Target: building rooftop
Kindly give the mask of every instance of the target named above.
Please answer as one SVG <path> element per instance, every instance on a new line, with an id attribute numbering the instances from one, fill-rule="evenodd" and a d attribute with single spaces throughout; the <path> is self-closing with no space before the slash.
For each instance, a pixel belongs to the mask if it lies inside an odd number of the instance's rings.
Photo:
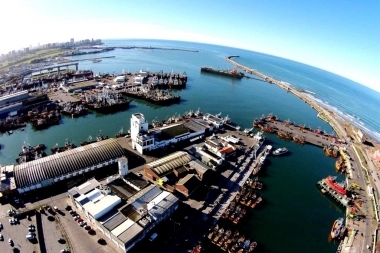
<path id="1" fill-rule="evenodd" d="M 189 129 L 184 126 L 185 125 L 179 124 L 181 125 L 175 125 L 162 129 L 161 128 L 161 133 L 159 137 L 160 141 L 165 140 L 169 140 L 174 138 L 177 136 L 179 136 L 190 132 Z"/>
<path id="2" fill-rule="evenodd" d="M 124 175 L 124 180 L 128 181 L 129 182 L 140 189 L 140 190 L 144 188 L 149 185 L 149 182 L 147 181 L 143 178 L 133 173 L 128 173 L 125 177 Z"/>
<path id="3" fill-rule="evenodd" d="M 188 165 L 190 168 L 194 169 L 200 173 L 203 174 L 208 170 L 211 169 L 208 166 L 198 160 L 193 160 L 189 162 Z"/>
<path id="4" fill-rule="evenodd" d="M 157 175 L 161 175 L 174 169 L 184 165 L 194 159 L 191 155 L 183 151 L 179 151 L 165 157 L 152 162 L 147 164 L 146 167 L 151 168 Z"/>
<path id="5" fill-rule="evenodd" d="M 178 185 L 182 185 L 188 190 L 188 194 L 191 195 L 192 192 L 199 186 L 201 182 L 196 175 L 192 174 L 190 174 L 180 180 L 179 181 L 177 184 Z"/>
<path id="6" fill-rule="evenodd" d="M 198 119 L 191 119 L 183 124 L 183 126 L 187 128 L 193 132 L 196 132 L 204 130 L 208 128 L 208 124 L 204 120 Z"/>
<path id="7" fill-rule="evenodd" d="M 93 203 L 92 201 L 85 204 L 83 206 L 89 214 L 90 214 L 95 218 L 100 215 L 104 213 L 107 210 L 111 209 L 115 207 L 120 203 L 121 203 L 121 199 L 119 197 L 112 195 L 106 195 L 106 196 L 96 199 Z"/>
<path id="8" fill-rule="evenodd" d="M 14 169 L 14 176 L 17 188 L 21 188 L 38 184 L 47 179 L 56 178 L 102 163 L 106 161 L 124 156 L 125 152 L 116 139 L 111 138 L 84 146 L 78 147 L 73 149 L 25 163 L 16 165 Z"/>
<path id="9" fill-rule="evenodd" d="M 131 186 L 130 186 L 126 183 L 120 178 L 118 178 L 111 182 L 106 185 L 109 186 L 113 192 L 121 198 L 125 200 L 129 199 L 131 197 L 138 192 L 138 191 Z"/>

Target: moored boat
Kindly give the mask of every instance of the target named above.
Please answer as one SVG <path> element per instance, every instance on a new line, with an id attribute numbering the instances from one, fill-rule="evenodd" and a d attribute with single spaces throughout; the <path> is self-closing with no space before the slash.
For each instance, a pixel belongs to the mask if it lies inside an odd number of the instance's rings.
<path id="1" fill-rule="evenodd" d="M 281 148 L 279 148 L 272 152 L 273 155 L 282 155 L 288 152 L 287 148 L 283 147 Z"/>
<path id="2" fill-rule="evenodd" d="M 332 227 L 330 234 L 333 239 L 338 237 L 344 225 L 344 219 L 342 218 L 338 218 L 340 219 L 335 220 Z"/>

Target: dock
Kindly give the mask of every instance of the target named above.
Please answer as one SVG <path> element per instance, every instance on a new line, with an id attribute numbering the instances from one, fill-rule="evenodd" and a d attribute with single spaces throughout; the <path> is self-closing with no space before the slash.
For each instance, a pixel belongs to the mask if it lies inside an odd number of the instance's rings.
<path id="1" fill-rule="evenodd" d="M 262 131 L 266 131 L 263 129 L 270 129 L 272 134 L 277 134 L 281 132 L 288 134 L 288 139 L 293 140 L 298 137 L 303 138 L 305 143 L 320 147 L 328 146 L 332 143 L 336 142 L 336 138 L 331 135 L 321 131 L 316 132 L 312 130 L 301 125 L 297 125 L 297 124 L 286 121 L 274 120 L 267 121 L 269 120 L 261 120 Z"/>

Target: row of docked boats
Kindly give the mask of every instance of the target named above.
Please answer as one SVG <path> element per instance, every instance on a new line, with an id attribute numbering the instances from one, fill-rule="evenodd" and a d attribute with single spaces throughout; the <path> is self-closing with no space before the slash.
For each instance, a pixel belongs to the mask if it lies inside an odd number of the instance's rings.
<path id="1" fill-rule="evenodd" d="M 240 220 L 244 217 L 246 213 L 246 209 L 244 208 L 242 208 L 242 206 L 238 204 L 236 205 L 237 202 L 234 201 L 230 203 L 230 204 L 223 214 L 222 213 L 222 218 L 229 218 L 234 224 L 238 224 Z"/>
<path id="2" fill-rule="evenodd" d="M 161 73 L 154 73 L 151 82 L 151 86 L 155 88 L 156 87 L 162 88 L 161 87 L 165 88 L 167 87 L 177 89 L 181 89 L 186 87 L 187 80 L 187 76 L 185 72 L 183 74 L 173 73 L 169 74 L 160 72 Z"/>
<path id="3" fill-rule="evenodd" d="M 147 101 L 151 103 L 163 106 L 167 106 L 175 103 L 179 103 L 181 98 L 179 95 L 172 94 L 172 93 L 167 90 L 152 89 L 148 87 L 131 87 L 133 88 L 128 88 L 121 91 L 121 93 L 129 97 L 135 98 Z"/>
<path id="4" fill-rule="evenodd" d="M 129 108 L 130 100 L 126 99 L 120 94 L 111 92 L 106 89 L 102 89 L 101 91 L 97 91 L 85 92 L 81 97 L 82 104 L 86 107 L 90 109 L 104 113 L 109 113 Z"/>
<path id="5" fill-rule="evenodd" d="M 252 252 L 257 246 L 257 242 L 251 240 L 243 235 L 238 231 L 233 232 L 229 229 L 225 229 L 217 224 L 208 234 L 207 237 L 212 243 L 220 247 L 224 251 L 228 251 L 229 253 L 246 252 Z"/>
<path id="6" fill-rule="evenodd" d="M 19 156 L 16 160 L 17 163 L 20 164 L 35 160 L 46 156 L 46 154 L 44 151 L 46 148 L 47 147 L 43 144 L 39 144 L 35 146 L 26 145 L 25 142 L 22 146 L 22 150 L 19 154 Z"/>
<path id="7" fill-rule="evenodd" d="M 236 204 L 231 204 L 235 202 L 248 207 L 253 208 L 262 201 L 262 197 L 250 186 L 248 184 L 244 184 L 241 189 L 236 195 L 234 200 L 230 205 L 234 205 Z"/>

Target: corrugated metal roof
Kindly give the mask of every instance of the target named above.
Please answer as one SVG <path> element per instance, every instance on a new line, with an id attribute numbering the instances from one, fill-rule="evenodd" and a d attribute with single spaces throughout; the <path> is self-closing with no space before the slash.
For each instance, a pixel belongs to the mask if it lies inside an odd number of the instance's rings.
<path id="1" fill-rule="evenodd" d="M 110 231 L 111 231 L 117 227 L 129 218 L 125 217 L 122 213 L 117 213 L 117 215 L 116 215 L 104 223 L 103 226 Z"/>
<path id="2" fill-rule="evenodd" d="M 116 139 L 111 138 L 106 140 L 101 141 L 49 156 L 43 158 L 18 165 L 15 166 L 14 173 L 15 182 L 17 187 L 20 188 L 26 187 L 37 184 L 45 180 L 58 177 L 70 173 L 104 162 L 108 160 L 124 156 L 125 152 Z"/>
<path id="3" fill-rule="evenodd" d="M 126 243 L 130 241 L 134 238 L 138 236 L 143 230 L 143 228 L 136 223 L 134 223 L 134 224 L 118 236 L 118 237 L 122 242 Z"/>
<path id="4" fill-rule="evenodd" d="M 163 158 L 147 164 L 147 166 L 153 170 L 156 174 L 160 175 L 179 167 L 193 160 L 193 157 L 187 153 L 182 151 L 180 151 L 172 154 L 168 156 Z"/>

